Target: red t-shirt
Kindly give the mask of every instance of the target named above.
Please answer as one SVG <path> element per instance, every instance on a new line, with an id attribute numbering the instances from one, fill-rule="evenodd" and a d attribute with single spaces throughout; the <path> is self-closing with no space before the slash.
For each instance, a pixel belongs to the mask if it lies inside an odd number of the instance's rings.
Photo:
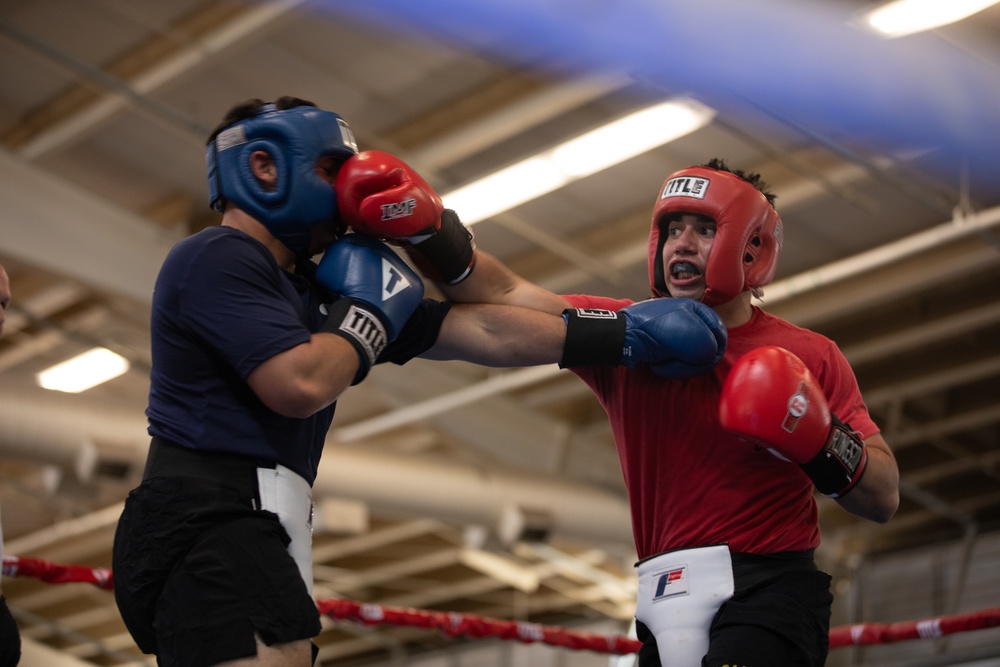
<path id="1" fill-rule="evenodd" d="M 727 352 L 713 373 L 679 381 L 659 378 L 646 367 L 630 370 L 623 367 L 595 366 L 571 369 L 593 389 L 609 417 L 628 490 L 637 555 L 643 558 L 674 549 L 728 543 L 731 551 L 763 554 L 811 549 L 819 545 L 820 537 L 813 483 L 797 465 L 782 460 L 722 430 L 717 411 L 723 381 L 735 361 L 747 351 L 766 345 L 782 346 L 800 357 L 823 388 L 833 413 L 865 438 L 879 431 L 865 406 L 853 371 L 834 341 L 755 308 L 750 322 L 729 331 Z M 633 301 L 581 295 L 565 296 L 573 306 L 619 310 Z"/>

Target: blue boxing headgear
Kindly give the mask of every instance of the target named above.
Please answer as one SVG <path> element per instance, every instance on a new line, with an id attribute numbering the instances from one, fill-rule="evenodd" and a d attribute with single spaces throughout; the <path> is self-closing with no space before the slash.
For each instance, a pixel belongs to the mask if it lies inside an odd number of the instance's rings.
<path id="1" fill-rule="evenodd" d="M 226 202 L 233 203 L 266 226 L 269 232 L 297 255 L 307 255 L 312 228 L 323 223 L 334 222 L 338 216 L 335 189 L 315 172 L 319 158 L 331 155 L 345 160 L 359 152 L 349 125 L 335 113 L 308 106 L 279 110 L 272 104 L 266 104 L 257 115 L 234 124 L 223 130 L 208 144 L 206 153 L 210 206 L 221 213 Z M 256 150 L 266 151 L 276 163 L 278 179 L 274 190 L 266 190 L 252 173 L 249 156 Z"/>

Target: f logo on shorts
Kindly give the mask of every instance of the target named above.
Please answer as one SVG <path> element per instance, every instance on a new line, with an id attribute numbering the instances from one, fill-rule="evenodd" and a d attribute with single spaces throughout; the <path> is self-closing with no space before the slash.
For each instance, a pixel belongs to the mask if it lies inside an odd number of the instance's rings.
<path id="1" fill-rule="evenodd" d="M 662 600 L 680 595 L 685 595 L 689 593 L 689 585 L 687 569 L 687 565 L 680 565 L 671 567 L 653 574 L 653 578 L 656 583 L 653 598 L 653 602 L 657 602 Z"/>

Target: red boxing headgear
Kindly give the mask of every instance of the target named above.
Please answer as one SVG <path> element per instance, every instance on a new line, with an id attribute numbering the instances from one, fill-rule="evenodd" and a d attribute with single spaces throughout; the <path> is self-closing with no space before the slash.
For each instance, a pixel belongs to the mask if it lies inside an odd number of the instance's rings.
<path id="1" fill-rule="evenodd" d="M 690 167 L 671 174 L 665 182 L 653 211 L 648 259 L 651 288 L 654 296 L 669 296 L 663 271 L 662 251 L 665 238 L 661 237 L 661 224 L 669 214 L 691 213 L 708 217 L 716 221 L 716 234 L 709 256 L 705 272 L 706 290 L 701 301 L 709 306 L 722 305 L 747 289 L 765 285 L 773 280 L 782 243 L 782 223 L 775 209 L 760 190 L 734 173 L 703 167 Z"/>

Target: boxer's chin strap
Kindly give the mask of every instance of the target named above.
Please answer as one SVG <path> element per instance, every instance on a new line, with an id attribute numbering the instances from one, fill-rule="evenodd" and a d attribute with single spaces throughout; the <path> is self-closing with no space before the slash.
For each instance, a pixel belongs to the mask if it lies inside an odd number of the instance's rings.
<path id="1" fill-rule="evenodd" d="M 620 313 L 611 310 L 591 308 L 575 308 L 564 310 L 562 314 L 568 328 L 562 356 L 558 366 L 565 368 L 594 365 L 619 365 L 622 361 L 626 331 L 626 320 Z"/>

